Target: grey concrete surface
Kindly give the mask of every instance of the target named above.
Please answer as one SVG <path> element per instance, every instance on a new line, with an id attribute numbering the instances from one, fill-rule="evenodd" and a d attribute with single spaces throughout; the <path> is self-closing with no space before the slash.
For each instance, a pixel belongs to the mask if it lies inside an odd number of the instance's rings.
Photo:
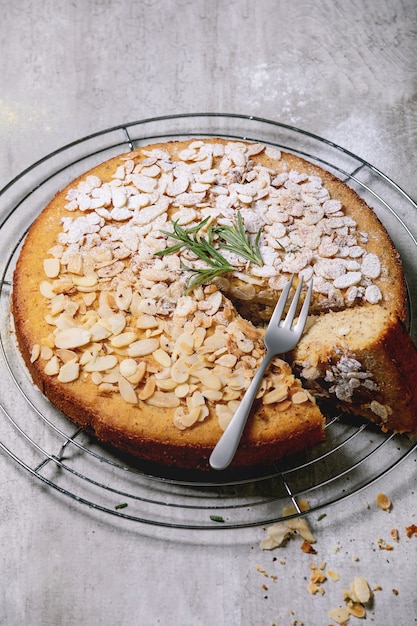
<path id="1" fill-rule="evenodd" d="M 71 141 L 111 126 L 160 115 L 206 111 L 252 115 L 294 125 L 335 142 L 378 167 L 417 200 L 416 154 L 417 140 L 417 8 L 414 0 L 211 0 L 117 0 L 0 0 L 0 188 L 37 160 Z M 173 531 L 117 519 L 69 500 L 32 477 L 4 452 L 0 454 L 0 622 L 6 626 L 152 626 L 156 625 L 205 626 L 215 623 L 221 626 L 325 626 L 333 624 L 326 611 L 343 603 L 343 591 L 356 576 L 364 576 L 377 590 L 366 621 L 379 626 L 417 624 L 417 537 L 407 538 L 405 528 L 416 523 L 417 454 L 413 454 L 374 485 L 325 511 L 326 517 L 311 516 L 310 523 L 317 537 L 316 556 L 303 553 L 297 540 L 273 552 L 260 551 L 259 542 L 265 535 L 264 528 L 215 532 Z M 324 595 L 307 592 L 311 563 L 339 572 L 340 581 L 325 581 Z M 382 490 L 394 501 L 389 514 L 375 507 L 375 495 Z M 399 529 L 399 542 L 391 540 L 392 528 Z M 3 386 L 1 396 L 9 399 L 13 391 Z M 0 442 L 6 434 L 0 415 Z M 379 538 L 393 546 L 385 551 Z"/>

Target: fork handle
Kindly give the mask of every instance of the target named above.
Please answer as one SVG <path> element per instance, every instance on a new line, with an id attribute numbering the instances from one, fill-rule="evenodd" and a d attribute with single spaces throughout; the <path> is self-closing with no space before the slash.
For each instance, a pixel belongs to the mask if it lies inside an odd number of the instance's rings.
<path id="1" fill-rule="evenodd" d="M 213 450 L 210 457 L 209 462 L 213 469 L 220 470 L 227 468 L 230 464 L 234 457 L 250 412 L 265 372 L 273 356 L 274 355 L 267 352 L 257 371 L 242 400 L 223 434 Z"/>

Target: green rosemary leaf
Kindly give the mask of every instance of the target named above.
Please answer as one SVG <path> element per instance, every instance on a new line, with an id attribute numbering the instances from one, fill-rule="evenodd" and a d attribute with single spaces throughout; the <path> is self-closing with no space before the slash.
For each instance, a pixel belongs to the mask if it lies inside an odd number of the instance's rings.
<path id="1" fill-rule="evenodd" d="M 192 275 L 188 282 L 186 292 L 187 294 L 197 286 L 206 284 L 210 282 L 215 278 L 227 272 L 234 270 L 234 267 L 228 264 L 216 264 L 213 262 L 209 268 L 190 268 L 181 261 L 181 268 L 192 273 Z"/>
<path id="2" fill-rule="evenodd" d="M 263 264 L 263 260 L 259 248 L 259 241 L 261 233 L 261 229 L 258 230 L 254 243 L 251 242 L 244 228 L 243 221 L 239 210 L 237 216 L 237 226 L 219 226 L 214 231 L 221 241 L 219 242 L 219 246 L 224 249 L 226 249 L 252 262 L 257 265 L 262 266 Z"/>
<path id="3" fill-rule="evenodd" d="M 161 257 L 180 251 L 184 246 L 198 258 L 207 264 L 208 268 L 190 268 L 181 261 L 181 268 L 191 272 L 192 276 L 187 287 L 187 293 L 197 286 L 208 283 L 218 276 L 236 269 L 220 252 L 219 248 L 228 250 L 259 265 L 264 264 L 258 247 L 261 230 L 257 233 L 254 243 L 250 241 L 245 231 L 242 218 L 239 211 L 237 217 L 237 224 L 232 226 L 219 226 L 214 229 L 210 224 L 205 236 L 201 232 L 210 219 L 210 215 L 197 225 L 185 230 L 177 221 L 172 221 L 173 232 L 161 230 L 161 233 L 179 242 L 155 253 L 155 256 Z"/>
<path id="4" fill-rule="evenodd" d="M 207 217 L 201 222 L 193 227 L 191 227 L 187 230 L 183 229 L 178 223 L 178 221 L 172 221 L 173 227 L 173 232 L 164 230 L 159 231 L 163 234 L 172 239 L 176 239 L 180 242 L 155 253 L 155 256 L 162 257 L 178 251 L 185 246 L 191 248 L 198 247 L 198 241 L 195 234 L 203 228 L 211 217 Z M 193 234 L 193 239 L 189 236 Z"/>

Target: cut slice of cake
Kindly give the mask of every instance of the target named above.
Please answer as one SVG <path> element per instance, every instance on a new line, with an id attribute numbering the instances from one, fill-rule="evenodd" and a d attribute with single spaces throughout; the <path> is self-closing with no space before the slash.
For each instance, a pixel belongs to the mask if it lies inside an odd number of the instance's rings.
<path id="1" fill-rule="evenodd" d="M 291 355 L 293 366 L 307 386 L 318 396 L 329 398 L 345 412 L 365 417 L 378 424 L 386 431 L 417 433 L 417 350 L 403 324 L 397 317 L 378 305 L 373 305 L 310 317 L 305 334 Z"/>

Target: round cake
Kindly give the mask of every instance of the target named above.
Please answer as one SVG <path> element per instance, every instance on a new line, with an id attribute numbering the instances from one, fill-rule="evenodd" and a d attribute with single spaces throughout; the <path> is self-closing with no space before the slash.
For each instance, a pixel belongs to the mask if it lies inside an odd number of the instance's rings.
<path id="1" fill-rule="evenodd" d="M 406 317 L 406 290 L 399 256 L 377 216 L 354 191 L 331 174 L 298 157 L 258 143 L 232 141 L 221 138 L 152 144 L 112 159 L 86 173 L 57 194 L 32 225 L 25 240 L 14 274 L 12 308 L 18 345 L 34 382 L 59 409 L 102 441 L 145 460 L 185 468 L 207 468 L 209 455 L 229 422 L 265 353 L 263 331 L 284 285 L 294 275 L 294 288 L 302 277 L 306 288 L 313 278 L 312 321 L 348 310 L 353 328 L 356 310 L 380 308 L 401 327 Z M 237 466 L 263 464 L 303 451 L 323 440 L 325 420 L 314 398 L 325 371 L 312 378 L 304 344 L 304 354 L 275 358 L 266 374 L 233 464 Z M 293 371 L 302 374 L 303 384 Z M 326 394 L 333 385 L 325 384 Z"/>

